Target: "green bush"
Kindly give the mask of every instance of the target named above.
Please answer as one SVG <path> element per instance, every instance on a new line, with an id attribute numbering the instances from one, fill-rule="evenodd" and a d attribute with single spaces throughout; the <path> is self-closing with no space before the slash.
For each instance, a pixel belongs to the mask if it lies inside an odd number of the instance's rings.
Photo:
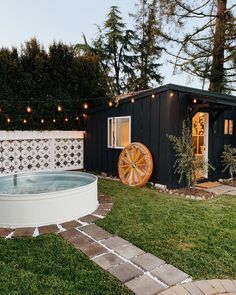
<path id="1" fill-rule="evenodd" d="M 174 171 L 179 177 L 179 183 L 184 181 L 187 187 L 189 187 L 196 182 L 196 176 L 198 172 L 203 170 L 205 172 L 210 168 L 214 169 L 212 165 L 207 161 L 203 158 L 199 158 L 195 157 L 193 148 L 192 143 L 192 135 L 191 128 L 187 125 L 185 121 L 183 121 L 183 126 L 181 136 L 177 137 L 173 135 L 166 135 L 172 143 L 175 153 L 176 159 L 174 165 Z"/>
<path id="2" fill-rule="evenodd" d="M 231 178 L 233 179 L 236 174 L 236 148 L 233 147 L 229 145 L 224 145 L 224 150 L 221 157 L 222 159 L 223 170 L 222 171 L 223 173 L 227 171 L 229 172 Z"/>

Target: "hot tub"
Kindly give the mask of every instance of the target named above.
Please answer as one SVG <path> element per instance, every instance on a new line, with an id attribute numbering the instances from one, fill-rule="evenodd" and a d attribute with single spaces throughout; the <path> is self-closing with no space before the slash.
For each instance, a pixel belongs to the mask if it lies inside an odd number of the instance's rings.
<path id="1" fill-rule="evenodd" d="M 96 210 L 98 206 L 97 191 L 97 177 L 91 174 L 80 172 L 67 172 L 63 171 L 57 172 L 34 172 L 3 176 L 0 176 L 0 227 L 9 227 L 13 228 L 24 227 L 39 226 L 53 224 L 57 224 L 79 218 L 83 216 L 91 213 Z"/>

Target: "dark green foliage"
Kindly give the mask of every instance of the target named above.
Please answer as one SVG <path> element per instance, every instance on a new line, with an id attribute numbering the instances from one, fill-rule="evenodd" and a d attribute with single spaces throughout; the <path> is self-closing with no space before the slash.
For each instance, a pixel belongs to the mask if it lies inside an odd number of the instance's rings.
<path id="1" fill-rule="evenodd" d="M 116 294 L 119 295 L 132 295 L 129 291 L 116 280 L 107 273 L 97 266 L 80 252 L 56 235 L 50 235 L 32 239 L 22 238 L 7 240 L 0 240 L 0 294 L 3 295 L 106 295 Z"/>
<path id="2" fill-rule="evenodd" d="M 131 60 L 132 58 L 130 53 L 132 49 L 132 43 L 134 36 L 134 31 L 126 29 L 125 23 L 123 21 L 119 10 L 117 6 L 112 6 L 108 14 L 105 22 L 103 28 L 99 28 L 99 34 L 97 39 L 93 43 L 93 48 L 95 53 L 99 58 L 102 68 L 108 79 L 111 95 L 118 95 L 127 90 L 127 85 L 126 85 L 128 77 L 134 72 L 131 65 Z"/>
<path id="3" fill-rule="evenodd" d="M 161 65 L 159 62 L 161 56 L 162 50 L 160 47 L 160 29 L 157 16 L 157 0 L 153 0 L 149 1 L 145 0 L 139 0 L 139 4 L 137 4 L 137 10 L 136 14 L 130 14 L 134 18 L 135 24 L 135 30 L 134 47 L 133 45 L 134 53 L 134 60 L 133 64 L 134 68 L 134 76 L 130 80 L 130 87 L 135 90 L 140 89 L 146 89 L 160 83 L 163 77 L 161 75 L 158 70 Z"/>
<path id="4" fill-rule="evenodd" d="M 62 43 L 52 43 L 47 53 L 35 38 L 22 45 L 20 52 L 15 49 L 8 49 L 2 48 L 0 51 L 0 105 L 1 109 L 0 120 L 0 129 L 74 129 L 83 128 L 82 121 L 83 103 L 88 102 L 90 107 L 103 103 L 106 97 L 107 89 L 106 79 L 100 68 L 99 62 L 96 57 L 90 56 L 78 56 L 73 47 Z M 58 112 L 56 106 L 60 104 L 63 108 L 63 112 Z M 27 113 L 26 109 L 29 105 L 32 109 L 32 113 Z M 11 118 L 11 124 L 6 123 L 7 118 Z M 23 124 L 23 119 L 27 119 L 27 124 Z M 44 119 L 45 123 L 41 125 L 40 120 Z M 78 123 L 77 117 L 80 117 L 80 126 Z M 55 117 L 57 123 L 52 123 Z M 65 117 L 69 120 L 65 124 Z"/>
<path id="5" fill-rule="evenodd" d="M 111 196 L 114 204 L 111 212 L 105 218 L 96 222 L 100 226 L 112 233 L 118 235 L 144 250 L 157 256 L 186 272 L 195 279 L 210 279 L 215 278 L 236 279 L 236 245 L 235 241 L 236 233 L 236 209 L 235 196 L 226 196 L 204 201 L 195 201 L 183 199 L 172 195 L 159 194 L 155 190 L 135 188 L 128 187 L 116 181 L 106 180 L 99 180 L 99 188 L 101 193 Z"/>
<path id="6" fill-rule="evenodd" d="M 227 172 L 229 173 L 231 178 L 233 179 L 233 178 L 236 174 L 236 148 L 233 147 L 229 145 L 225 145 L 224 148 L 224 150 L 221 157 L 222 159 L 222 161 L 221 161 L 224 168 L 222 172 L 228 171 Z"/>
<path id="7" fill-rule="evenodd" d="M 204 158 L 195 157 L 193 150 L 192 141 L 192 133 L 190 127 L 183 120 L 183 126 L 181 136 L 177 137 L 172 135 L 168 135 L 169 140 L 172 142 L 176 157 L 176 160 L 174 164 L 175 173 L 179 176 L 179 182 L 184 181 L 185 186 L 190 187 L 194 183 L 196 179 L 196 175 L 198 171 L 207 171 L 208 168 L 214 169 L 214 167 L 204 160 Z"/>

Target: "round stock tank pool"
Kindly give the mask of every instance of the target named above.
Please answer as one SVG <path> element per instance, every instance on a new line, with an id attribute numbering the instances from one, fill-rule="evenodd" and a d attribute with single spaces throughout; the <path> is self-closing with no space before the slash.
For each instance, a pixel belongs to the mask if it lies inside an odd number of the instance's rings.
<path id="1" fill-rule="evenodd" d="M 9 227 L 13 228 L 24 227 L 39 226 L 52 224 L 56 224 L 76 219 L 91 213 L 96 210 L 98 206 L 97 189 L 97 177 L 91 174 L 80 172 L 68 172 L 64 171 L 54 172 L 33 172 L 16 174 L 12 175 L 0 176 L 0 227 Z"/>

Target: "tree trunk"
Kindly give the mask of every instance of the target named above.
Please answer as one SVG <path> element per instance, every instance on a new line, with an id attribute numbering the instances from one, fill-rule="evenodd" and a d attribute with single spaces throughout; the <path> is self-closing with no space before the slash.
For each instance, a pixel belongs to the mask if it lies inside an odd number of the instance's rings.
<path id="1" fill-rule="evenodd" d="M 211 73 L 209 90 L 212 91 L 218 92 L 222 92 L 224 87 L 224 54 L 225 42 L 226 18 L 226 14 L 227 0 L 217 0 L 217 14 L 215 31 L 214 38 L 213 57 Z"/>

